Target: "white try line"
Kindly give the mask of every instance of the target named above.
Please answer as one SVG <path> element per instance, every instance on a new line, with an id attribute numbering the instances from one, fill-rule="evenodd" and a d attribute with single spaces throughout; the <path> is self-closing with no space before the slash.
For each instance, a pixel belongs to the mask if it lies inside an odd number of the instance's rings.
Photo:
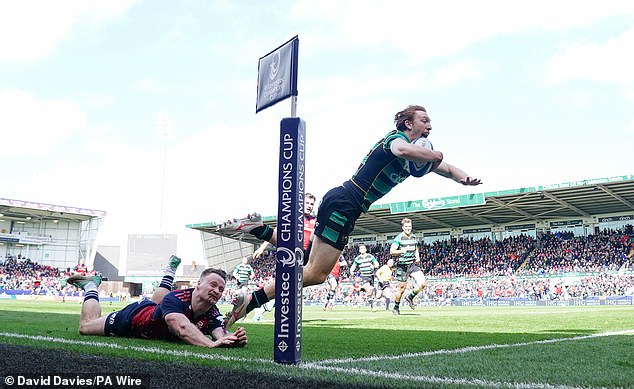
<path id="1" fill-rule="evenodd" d="M 564 385 L 555 385 L 546 383 L 520 382 L 519 383 L 484 380 L 475 378 L 473 379 L 429 376 L 416 376 L 397 373 L 391 373 L 354 368 L 345 368 L 329 366 L 323 366 L 315 364 L 307 364 L 301 366 L 302 368 L 322 370 L 347 374 L 352 375 L 361 375 L 365 376 L 395 379 L 401 381 L 409 381 L 428 384 L 439 385 L 466 385 L 499 389 L 509 388 L 512 389 L 608 389 L 606 388 L 593 388 L 586 386 L 580 387 Z"/>
<path id="2" fill-rule="evenodd" d="M 380 361 L 433 356 L 437 355 L 458 354 L 477 351 L 496 349 L 537 345 L 581 340 L 602 337 L 618 335 L 625 335 L 634 334 L 634 329 L 627 330 L 601 333 L 589 335 L 564 338 L 558 338 L 527 342 L 506 344 L 495 344 L 479 346 L 472 346 L 455 349 L 444 349 L 432 351 L 394 355 L 377 355 L 361 358 L 352 358 L 328 359 L 315 362 L 310 364 L 319 366 L 337 364 L 346 364 L 360 362 Z"/>
<path id="3" fill-rule="evenodd" d="M 384 378 L 439 385 L 468 385 L 493 388 L 527 389 L 531 388 L 542 389 L 592 389 L 586 386 L 582 387 L 526 382 L 520 383 L 493 381 L 489 380 L 428 376 L 417 376 L 398 373 L 392 373 L 355 368 L 345 368 L 333 366 L 325 366 L 326 363 L 348 363 L 360 361 L 374 361 L 433 355 L 459 353 L 489 349 L 552 343 L 616 335 L 634 334 L 634 329 L 625 331 L 613 332 L 569 338 L 562 338 L 531 342 L 472 347 L 450 350 L 442 350 L 420 353 L 413 353 L 396 356 L 377 356 L 365 358 L 324 360 L 312 363 L 304 363 L 296 368 L 311 370 L 318 370 L 342 373 L 350 375 L 357 375 Z M 4 337 L 57 343 L 109 348 L 120 350 L 128 350 L 181 357 L 192 357 L 211 360 L 236 361 L 243 362 L 257 362 L 273 366 L 273 361 L 269 359 L 242 358 L 215 354 L 209 354 L 186 351 L 168 350 L 152 347 L 127 346 L 116 343 L 76 340 L 43 336 L 0 332 L 0 337 Z M 293 366 L 285 366 L 293 369 Z"/>
<path id="4" fill-rule="evenodd" d="M 163 349 L 154 347 L 145 347 L 121 345 L 116 343 L 76 340 L 43 336 L 0 332 L 0 337 L 6 337 L 64 344 L 80 345 L 113 349 L 120 350 L 128 350 L 148 353 L 168 355 L 180 357 L 194 357 L 203 359 L 214 360 L 249 362 L 257 362 L 270 364 L 274 361 L 267 359 L 263 359 L 245 358 L 214 354 L 199 353 L 187 351 Z"/>

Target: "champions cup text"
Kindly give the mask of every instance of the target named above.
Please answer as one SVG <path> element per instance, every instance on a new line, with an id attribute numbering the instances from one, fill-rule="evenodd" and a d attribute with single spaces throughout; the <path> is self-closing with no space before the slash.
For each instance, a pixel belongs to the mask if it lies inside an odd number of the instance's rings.
<path id="1" fill-rule="evenodd" d="M 276 297 L 274 354 L 276 363 L 297 364 L 301 361 L 302 299 L 302 288 L 303 284 L 302 271 L 303 266 L 304 212 L 305 152 L 305 123 L 300 118 L 287 118 L 282 120 L 280 135 L 280 157 L 279 164 L 277 238 L 276 265 Z"/>

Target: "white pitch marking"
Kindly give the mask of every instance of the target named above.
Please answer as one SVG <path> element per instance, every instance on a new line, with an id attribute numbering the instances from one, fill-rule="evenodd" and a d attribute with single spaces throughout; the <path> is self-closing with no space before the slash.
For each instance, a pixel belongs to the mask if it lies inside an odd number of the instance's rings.
<path id="1" fill-rule="evenodd" d="M 597 334 L 565 338 L 550 339 L 528 342 L 505 344 L 495 344 L 479 346 L 472 346 L 455 349 L 444 349 L 424 352 L 400 354 L 401 355 L 377 355 L 361 358 L 326 359 L 312 363 L 316 365 L 337 364 L 343 364 L 355 362 L 393 360 L 397 359 L 422 357 L 446 354 L 459 354 L 469 352 L 485 350 L 536 345 L 563 342 L 618 335 L 634 334 L 634 329 L 619 331 L 601 333 Z"/>
<path id="2" fill-rule="evenodd" d="M 309 370 L 321 370 L 339 372 L 354 375 L 362 375 L 435 384 L 473 385 L 496 388 L 526 389 L 530 388 L 545 389 L 592 389 L 587 387 L 582 388 L 571 386 L 536 383 L 514 383 L 493 381 L 477 379 L 470 379 L 428 376 L 416 376 L 393 373 L 380 372 L 364 369 L 351 369 L 332 366 L 324 366 L 323 363 L 338 363 L 360 361 L 380 360 L 441 354 L 460 353 L 488 349 L 537 344 L 552 343 L 570 340 L 577 340 L 598 337 L 634 333 L 634 329 L 625 331 L 613 332 L 570 338 L 564 338 L 514 344 L 471 347 L 453 350 L 439 350 L 432 352 L 409 354 L 398 356 L 373 357 L 352 359 L 324 360 L 313 363 L 305 363 L 297 367 Z M 266 359 L 255 359 L 234 357 L 215 354 L 205 354 L 186 351 L 168 350 L 151 347 L 125 346 L 115 343 L 75 340 L 34 335 L 30 335 L 0 332 L 0 336 L 66 344 L 73 344 L 124 350 L 131 350 L 150 353 L 170 355 L 182 357 L 194 357 L 203 359 L 248 362 L 258 362 L 271 365 L 273 361 Z"/>
<path id="3" fill-rule="evenodd" d="M 404 380 L 437 385 L 469 385 L 482 387 L 520 389 L 607 389 L 603 388 L 579 387 L 563 385 L 556 385 L 545 383 L 522 382 L 518 383 L 493 381 L 478 379 L 471 379 L 429 376 L 418 376 L 406 375 L 398 373 L 391 373 L 354 368 L 354 369 L 329 366 L 323 366 L 315 364 L 307 364 L 301 366 L 302 368 L 313 369 L 318 369 L 342 373 L 394 379 L 402 381 Z"/>
<path id="4" fill-rule="evenodd" d="M 29 335 L 10 333 L 0 332 L 0 336 L 15 338 L 28 339 L 32 340 L 66 344 L 82 345 L 123 350 L 130 350 L 158 354 L 162 354 L 183 357 L 194 357 L 204 359 L 249 362 L 258 362 L 270 364 L 274 361 L 266 359 L 256 359 L 235 357 L 216 354 L 197 353 L 188 351 L 168 350 L 152 347 L 126 346 L 115 343 L 74 340 L 69 339 L 48 337 L 36 335 Z"/>

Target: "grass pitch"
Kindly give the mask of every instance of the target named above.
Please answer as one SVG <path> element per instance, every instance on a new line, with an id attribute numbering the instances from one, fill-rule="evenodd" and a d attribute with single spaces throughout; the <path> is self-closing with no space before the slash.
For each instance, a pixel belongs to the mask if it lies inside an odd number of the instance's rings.
<path id="1" fill-rule="evenodd" d="M 187 364 L 232 370 L 236 373 L 255 373 L 270 377 L 316 380 L 335 386 L 403 388 L 416 387 L 468 388 L 475 387 L 506 388 L 634 388 L 634 306 L 532 307 L 417 307 L 416 311 L 403 306 L 399 317 L 383 310 L 372 312 L 367 308 L 336 307 L 333 311 L 322 311 L 321 307 L 305 306 L 303 312 L 303 341 L 302 364 L 298 366 L 284 366 L 273 363 L 273 313 L 266 313 L 262 322 L 252 323 L 250 314 L 240 325 L 247 329 L 249 345 L 241 349 L 204 349 L 184 344 L 133 339 L 79 336 L 77 330 L 81 304 L 72 303 L 0 300 L 0 343 L 49 349 L 60 349 L 103 356 L 115 356 L 140 360 Z M 124 305 L 104 303 L 103 314 L 119 309 Z"/>

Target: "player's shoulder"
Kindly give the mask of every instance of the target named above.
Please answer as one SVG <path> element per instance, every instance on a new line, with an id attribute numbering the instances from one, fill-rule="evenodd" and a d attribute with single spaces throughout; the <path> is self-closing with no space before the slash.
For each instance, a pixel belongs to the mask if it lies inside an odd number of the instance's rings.
<path id="1" fill-rule="evenodd" d="M 409 143 L 409 139 L 405 133 L 399 130 L 395 129 L 390 131 L 384 136 L 383 141 L 384 139 L 385 146 L 387 146 L 394 141 L 398 139 L 402 140 Z"/>
<path id="2" fill-rule="evenodd" d="M 190 302 L 192 298 L 193 288 L 188 288 L 190 289 L 186 289 L 176 290 L 169 293 L 163 298 L 163 300 L 168 299 L 168 300 L 179 301 L 185 303 Z"/>

